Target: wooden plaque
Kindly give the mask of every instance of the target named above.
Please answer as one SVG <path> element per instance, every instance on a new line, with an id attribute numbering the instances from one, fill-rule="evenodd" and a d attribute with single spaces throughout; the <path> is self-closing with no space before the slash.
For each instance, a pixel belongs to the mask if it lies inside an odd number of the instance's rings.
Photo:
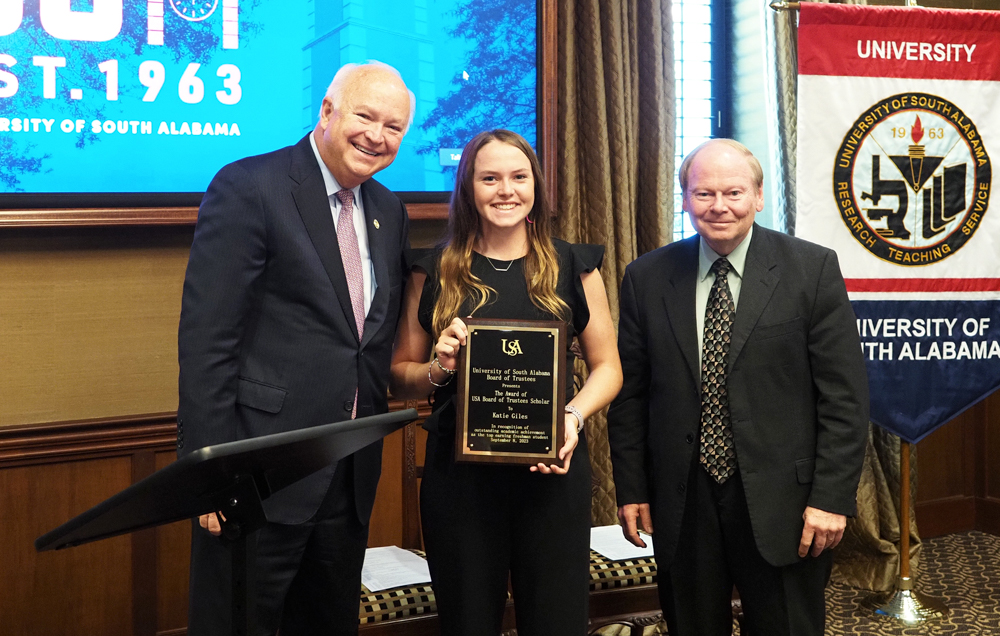
<path id="1" fill-rule="evenodd" d="M 562 465 L 557 454 L 564 443 L 566 348 L 566 324 L 560 321 L 516 321 L 467 318 L 469 337 L 459 353 L 456 404 L 456 461 L 532 465 L 539 463 Z"/>

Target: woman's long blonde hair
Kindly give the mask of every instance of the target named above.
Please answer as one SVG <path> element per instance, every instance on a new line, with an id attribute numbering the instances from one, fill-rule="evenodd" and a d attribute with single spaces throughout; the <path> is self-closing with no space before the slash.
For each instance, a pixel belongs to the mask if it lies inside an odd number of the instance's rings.
<path id="1" fill-rule="evenodd" d="M 528 217 L 533 222 L 527 223 L 528 249 L 523 268 L 529 296 L 534 305 L 564 321 L 569 319 L 569 307 L 556 293 L 559 269 L 558 256 L 551 239 L 552 215 L 546 198 L 543 176 L 535 153 L 523 137 L 508 130 L 498 129 L 480 133 L 465 145 L 457 171 L 455 188 L 450 201 L 448 231 L 438 270 L 440 292 L 433 312 L 432 323 L 435 334 L 440 334 L 458 315 L 463 302 L 470 297 L 473 303 L 472 314 L 496 296 L 496 292 L 471 272 L 474 247 L 481 235 L 481 219 L 475 204 L 473 186 L 476 158 L 481 148 L 492 141 L 509 144 L 521 150 L 530 161 L 534 182 L 534 205 Z"/>

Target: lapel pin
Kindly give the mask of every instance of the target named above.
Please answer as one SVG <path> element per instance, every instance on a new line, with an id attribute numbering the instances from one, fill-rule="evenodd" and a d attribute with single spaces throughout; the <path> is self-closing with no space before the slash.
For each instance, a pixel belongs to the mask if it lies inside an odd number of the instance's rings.
<path id="1" fill-rule="evenodd" d="M 374 221 L 374 225 L 375 229 L 379 229 L 380 227 L 379 221 L 376 218 Z"/>

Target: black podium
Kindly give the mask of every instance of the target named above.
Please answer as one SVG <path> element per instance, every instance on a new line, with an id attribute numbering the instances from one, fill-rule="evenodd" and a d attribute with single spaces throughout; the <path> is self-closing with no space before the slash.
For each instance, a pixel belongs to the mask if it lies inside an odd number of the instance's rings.
<path id="1" fill-rule="evenodd" d="M 211 446 L 196 450 L 36 539 L 35 546 L 38 551 L 61 549 L 219 511 L 224 514 L 223 537 L 233 543 L 233 635 L 250 636 L 253 624 L 253 550 L 248 548 L 248 536 L 266 523 L 262 501 L 275 492 L 371 444 L 417 418 L 415 408 L 402 411 Z"/>

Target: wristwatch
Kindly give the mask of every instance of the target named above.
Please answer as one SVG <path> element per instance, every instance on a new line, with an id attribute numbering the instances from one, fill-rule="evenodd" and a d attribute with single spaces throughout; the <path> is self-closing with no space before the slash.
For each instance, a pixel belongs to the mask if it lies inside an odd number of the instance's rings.
<path id="1" fill-rule="evenodd" d="M 573 414 L 577 418 L 578 422 L 578 427 L 577 431 L 578 433 L 582 431 L 584 427 L 585 423 L 585 419 L 582 414 L 580 410 L 576 407 L 571 405 L 565 405 L 565 412 Z"/>

